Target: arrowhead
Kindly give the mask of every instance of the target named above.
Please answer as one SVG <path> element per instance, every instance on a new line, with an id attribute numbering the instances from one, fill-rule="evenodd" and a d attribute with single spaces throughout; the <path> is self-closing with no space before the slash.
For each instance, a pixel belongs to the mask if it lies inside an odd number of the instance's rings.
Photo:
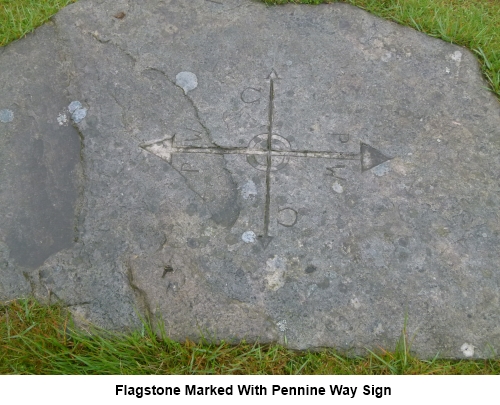
<path id="1" fill-rule="evenodd" d="M 171 164 L 172 156 L 174 135 L 172 138 L 168 138 L 166 139 L 153 141 L 145 144 L 140 145 L 140 147 L 148 152 L 157 156 Z"/>
<path id="2" fill-rule="evenodd" d="M 279 78 L 278 75 L 274 69 L 275 68 L 272 68 L 270 73 L 267 79 L 271 79 L 274 80 Z"/>
<path id="3" fill-rule="evenodd" d="M 262 246 L 264 250 L 265 249 L 266 249 L 272 240 L 274 238 L 271 236 L 266 235 L 262 236 L 258 236 L 258 239 Z"/>
<path id="4" fill-rule="evenodd" d="M 366 171 L 383 163 L 389 160 L 393 158 L 385 156 L 383 153 L 369 145 L 361 142 L 361 166 L 362 172 Z"/>

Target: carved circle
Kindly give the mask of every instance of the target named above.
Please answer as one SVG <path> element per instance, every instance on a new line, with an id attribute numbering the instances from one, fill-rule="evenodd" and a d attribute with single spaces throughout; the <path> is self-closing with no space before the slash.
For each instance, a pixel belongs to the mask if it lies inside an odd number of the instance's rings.
<path id="1" fill-rule="evenodd" d="M 287 139 L 281 136 L 273 134 L 271 138 L 271 149 L 268 148 L 268 134 L 262 134 L 254 137 L 249 144 L 248 149 L 251 153 L 252 150 L 258 152 L 266 151 L 269 153 L 261 154 L 249 154 L 247 157 L 247 162 L 255 168 L 259 170 L 266 171 L 268 167 L 268 155 L 271 161 L 270 170 L 275 171 L 279 170 L 286 166 L 289 160 L 289 156 L 277 156 L 273 155 L 273 151 L 286 151 L 291 149 L 291 145 Z"/>
<path id="2" fill-rule="evenodd" d="M 288 207 L 283 209 L 278 210 L 278 223 L 286 227 L 291 227 L 296 224 L 298 216 L 298 215 L 297 211 L 291 208 Z"/>
<path id="3" fill-rule="evenodd" d="M 261 99 L 261 90 L 259 89 L 248 87 L 241 94 L 241 100 L 246 103 L 249 104 L 257 102 Z"/>

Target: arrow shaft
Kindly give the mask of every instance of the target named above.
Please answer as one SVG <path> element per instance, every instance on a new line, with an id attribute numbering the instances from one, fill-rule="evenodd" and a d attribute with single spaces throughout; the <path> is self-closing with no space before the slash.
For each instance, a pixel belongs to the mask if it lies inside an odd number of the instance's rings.
<path id="1" fill-rule="evenodd" d="M 269 123 L 268 127 L 267 150 L 266 186 L 265 204 L 264 223 L 264 236 L 267 237 L 269 232 L 270 212 L 271 181 L 272 153 L 272 138 L 273 126 L 274 92 L 274 82 L 272 76 L 270 79 L 269 112 Z"/>
<path id="2" fill-rule="evenodd" d="M 333 152 L 311 151 L 271 151 L 272 155 L 275 156 L 301 157 L 314 158 L 340 159 L 343 160 L 356 160 L 360 158 L 360 153 L 340 152 Z"/>
<path id="3" fill-rule="evenodd" d="M 337 159 L 344 160 L 356 160 L 360 158 L 360 153 L 342 152 L 312 151 L 301 151 L 285 150 L 281 151 L 275 150 L 247 149 L 249 148 L 233 149 L 227 149 L 216 147 L 211 148 L 209 147 L 205 148 L 199 147 L 172 147 L 169 153 L 192 153 L 215 154 L 233 154 L 250 155 L 272 157 L 294 157 L 317 158 Z"/>

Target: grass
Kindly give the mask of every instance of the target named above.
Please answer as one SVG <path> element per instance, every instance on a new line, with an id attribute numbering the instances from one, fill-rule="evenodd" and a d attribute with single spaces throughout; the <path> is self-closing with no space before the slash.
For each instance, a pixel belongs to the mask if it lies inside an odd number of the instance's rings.
<path id="1" fill-rule="evenodd" d="M 43 24 L 59 10 L 69 4 L 76 2 L 76 0 L 0 0 L 0 47 L 4 46 L 13 41 L 24 36 L 35 28 Z"/>
<path id="2" fill-rule="evenodd" d="M 382 375 L 393 374 L 427 375 L 452 374 L 500 374 L 500 360 L 454 360 L 434 359 L 430 361 L 416 359 L 411 354 L 405 327 L 395 350 L 371 352 L 366 357 L 345 357 L 332 350 L 317 352 L 300 352 L 291 350 L 279 345 L 263 345 L 242 343 L 236 346 L 225 343 L 216 344 L 187 342 L 181 343 L 175 342 L 164 336 L 158 337 L 149 323 L 145 321 L 141 330 L 126 335 L 94 330 L 87 332 L 75 330 L 68 313 L 58 305 L 49 306 L 41 305 L 32 300 L 19 300 L 0 305 L 0 374 L 206 374 L 259 374 L 286 375 L 305 374 L 309 375 L 342 374 Z"/>
<path id="3" fill-rule="evenodd" d="M 279 345 L 254 345 L 245 343 L 235 346 L 225 343 L 215 345 L 206 343 L 174 342 L 164 337 L 157 337 L 149 323 L 144 321 L 142 330 L 126 335 L 114 334 L 96 330 L 89 334 L 74 330 L 68 313 L 58 306 L 44 306 L 30 300 L 21 300 L 0 305 L 0 374 L 287 374 L 500 374 L 500 360 L 454 360 L 434 359 L 430 362 L 412 357 L 405 326 L 397 346 L 391 351 L 381 349 L 364 357 L 344 357 L 332 350 L 317 352 L 296 352 Z M 357 6 L 384 18 L 409 26 L 433 36 L 471 49 L 477 56 L 492 90 L 500 99 L 500 0 L 345 0 L 344 2 Z M 76 0 L 0 0 L 0 46 L 4 46 L 28 33 L 45 22 L 57 11 Z M 302 3 L 315 4 L 333 2 L 326 0 L 263 0 L 266 4 Z"/>

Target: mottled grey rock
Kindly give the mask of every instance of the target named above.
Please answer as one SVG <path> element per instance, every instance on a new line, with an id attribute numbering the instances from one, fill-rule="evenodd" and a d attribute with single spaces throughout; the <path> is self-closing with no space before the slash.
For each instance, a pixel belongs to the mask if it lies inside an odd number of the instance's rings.
<path id="1" fill-rule="evenodd" d="M 419 356 L 490 357 L 500 348 L 500 183 L 500 105 L 487 89 L 471 52 L 377 18 L 346 4 L 270 7 L 247 0 L 142 2 L 81 0 L 65 9 L 35 34 L 8 46 L 0 57 L 0 106 L 14 113 L 14 121 L 0 124 L 0 299 L 8 299 L 30 294 L 62 301 L 76 316 L 108 328 L 123 329 L 139 325 L 139 314 L 163 319 L 167 333 L 173 338 L 278 341 L 295 348 L 333 347 L 356 352 L 365 348 L 394 347 L 407 316 L 413 351 Z"/>

